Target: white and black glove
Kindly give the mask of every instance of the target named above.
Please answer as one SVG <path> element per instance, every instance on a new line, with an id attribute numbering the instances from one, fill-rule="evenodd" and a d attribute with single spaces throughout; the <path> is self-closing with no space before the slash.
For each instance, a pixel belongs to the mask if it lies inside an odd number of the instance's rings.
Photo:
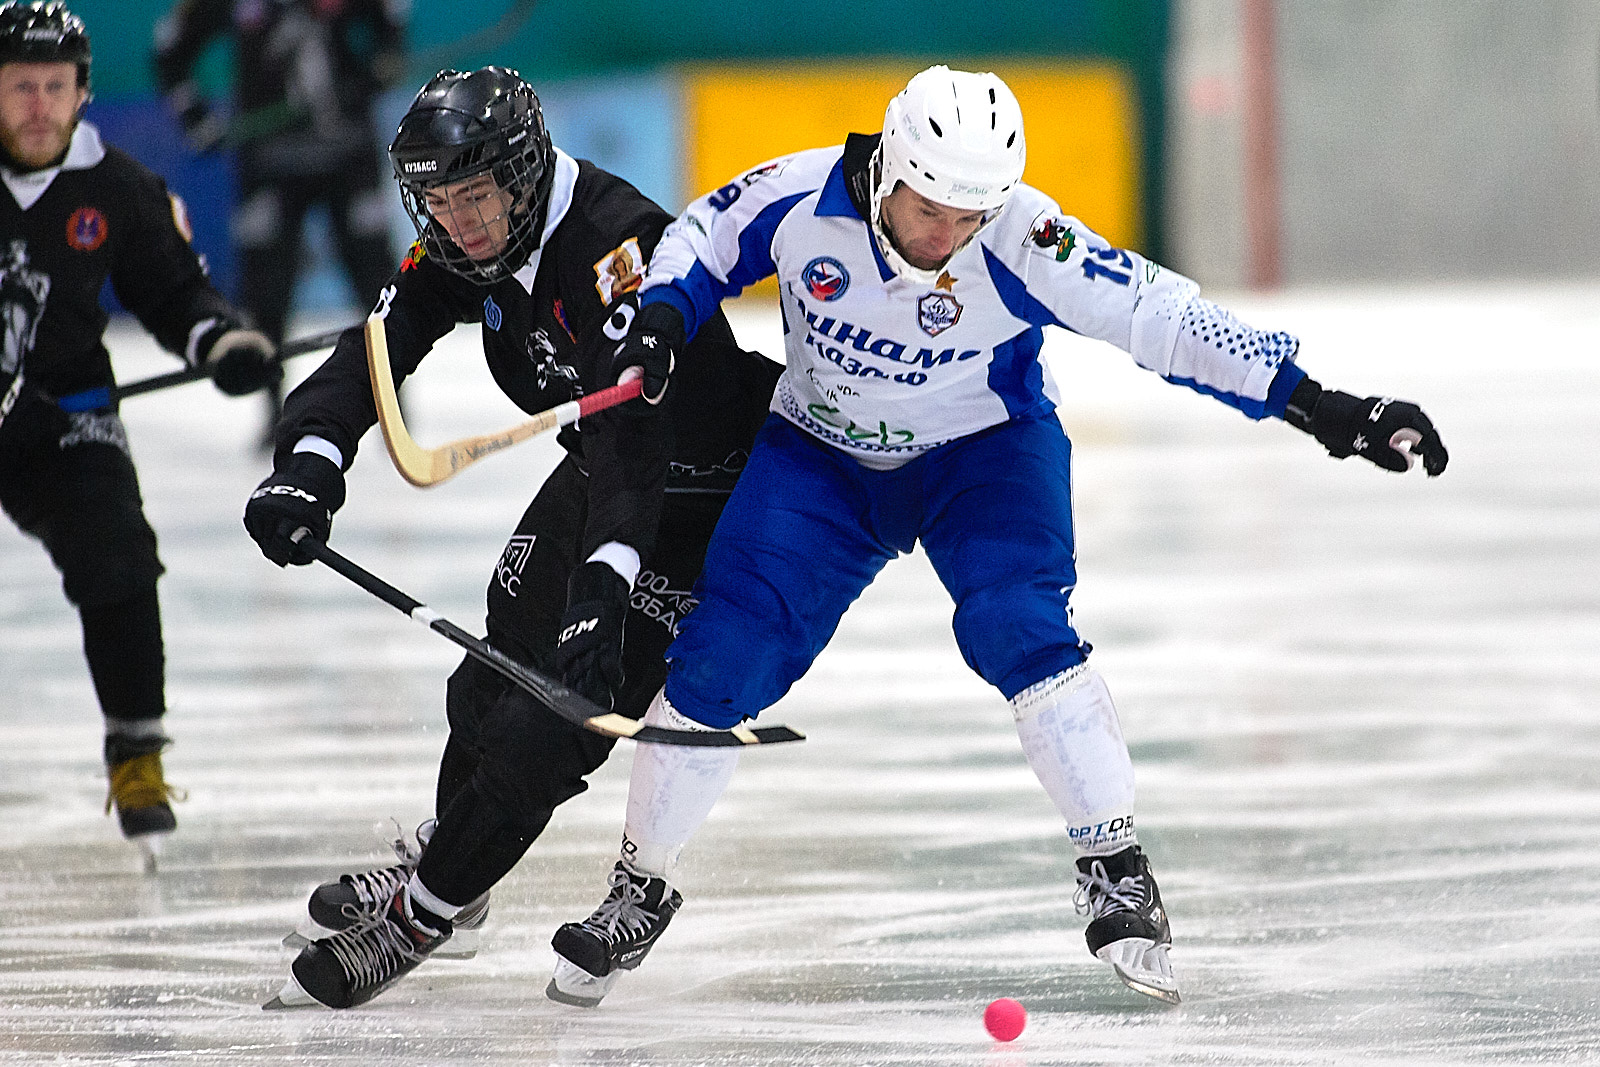
<path id="1" fill-rule="evenodd" d="M 592 561 L 580 565 L 569 577 L 567 606 L 561 620 L 554 656 L 554 664 L 564 684 L 603 709 L 611 710 L 624 679 L 622 656 L 625 618 L 630 596 L 629 583 L 605 562 Z"/>
<path id="2" fill-rule="evenodd" d="M 1428 416 L 1414 403 L 1386 397 L 1359 398 L 1343 392 L 1325 389 L 1308 377 L 1298 384 L 1289 398 L 1284 420 L 1313 436 L 1337 459 L 1357 455 L 1386 470 L 1404 473 L 1420 458 L 1428 477 L 1437 476 L 1445 470 L 1449 456 Z"/>
<path id="3" fill-rule="evenodd" d="M 652 405 L 658 404 L 664 395 L 674 368 L 676 352 L 686 344 L 684 322 L 680 313 L 668 303 L 655 303 L 643 306 L 635 316 L 627 334 L 614 350 L 611 366 L 612 378 L 620 384 L 642 376 L 641 399 Z"/>
<path id="4" fill-rule="evenodd" d="M 276 348 L 263 333 L 231 323 L 219 321 L 200 334 L 195 346 L 202 366 L 212 379 L 217 389 L 229 396 L 241 396 L 257 391 L 282 374 L 275 360 Z"/>
<path id="5" fill-rule="evenodd" d="M 292 535 L 302 527 L 324 544 L 330 535 L 332 517 L 345 500 L 345 479 L 340 467 L 324 456 L 313 452 L 298 452 L 292 454 L 284 466 L 261 483 L 248 500 L 243 519 L 245 527 L 268 560 L 280 566 L 309 564 L 313 559 L 306 550 L 291 540 Z"/>
<path id="6" fill-rule="evenodd" d="M 184 139 L 194 153 L 203 155 L 215 151 L 221 146 L 227 131 L 225 123 L 213 112 L 204 98 L 198 94 L 195 84 L 191 81 L 185 81 L 174 87 L 167 99 L 168 105 L 176 113 L 183 132 Z"/>

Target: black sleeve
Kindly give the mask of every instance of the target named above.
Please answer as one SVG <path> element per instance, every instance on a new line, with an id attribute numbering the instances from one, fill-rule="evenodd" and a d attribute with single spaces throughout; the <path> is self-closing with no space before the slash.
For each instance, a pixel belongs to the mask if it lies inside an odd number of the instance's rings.
<path id="1" fill-rule="evenodd" d="M 108 149 L 108 161 L 122 177 L 130 199 L 118 214 L 133 235 L 111 266 L 110 279 L 117 298 L 164 347 L 171 352 L 185 354 L 193 326 L 212 317 L 227 322 L 240 322 L 239 314 L 211 283 L 200 260 L 189 243 L 187 233 L 179 229 L 180 210 L 160 178 L 115 149 Z"/>
<path id="2" fill-rule="evenodd" d="M 171 94 L 176 87 L 189 81 L 192 69 L 211 41 L 229 29 L 233 5 L 230 0 L 181 0 L 157 25 L 153 58 L 158 86 L 163 95 Z"/>
<path id="3" fill-rule="evenodd" d="M 275 435 L 275 466 L 282 463 L 302 436 L 313 435 L 326 439 L 340 450 L 347 470 L 353 462 L 361 436 L 377 422 L 368 371 L 363 330 L 360 326 L 346 330 L 327 360 L 288 395 Z M 473 301 L 463 297 L 463 288 L 472 286 L 427 260 L 408 257 L 383 291 L 392 295 L 384 322 L 387 347 L 396 387 L 415 371 L 434 344 L 460 322 L 475 321 Z"/>
<path id="4" fill-rule="evenodd" d="M 634 402 L 606 410 L 581 421 L 581 461 L 589 476 L 587 521 L 581 545 L 583 558 L 610 540 L 630 545 L 647 559 L 654 547 L 673 442 L 672 427 L 661 408 Z M 580 371 L 586 393 L 612 386 L 611 355 L 619 341 L 605 329 L 608 318 L 625 301 L 636 302 L 637 278 L 608 303 L 602 303 L 596 287 L 600 266 L 612 251 L 625 247 L 630 238 L 637 243 L 643 267 L 671 216 L 623 180 L 585 165 L 571 224 L 586 230 L 565 257 L 574 261 L 567 268 L 575 289 L 585 290 L 586 323 L 578 333 L 586 351 Z"/>

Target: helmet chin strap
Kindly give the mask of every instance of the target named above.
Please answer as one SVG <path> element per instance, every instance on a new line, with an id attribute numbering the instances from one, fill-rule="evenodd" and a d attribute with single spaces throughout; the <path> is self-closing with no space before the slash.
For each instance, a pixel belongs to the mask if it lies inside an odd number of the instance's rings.
<path id="1" fill-rule="evenodd" d="M 883 221 L 882 204 L 892 189 L 885 189 L 881 174 L 881 147 L 874 152 L 870 165 L 871 181 L 870 224 L 881 254 L 892 271 L 901 278 L 924 285 L 934 285 L 952 258 L 969 244 L 986 225 L 999 215 L 999 209 L 986 213 L 983 221 L 965 241 L 933 268 L 925 269 L 914 266 L 900 252 L 888 227 Z"/>

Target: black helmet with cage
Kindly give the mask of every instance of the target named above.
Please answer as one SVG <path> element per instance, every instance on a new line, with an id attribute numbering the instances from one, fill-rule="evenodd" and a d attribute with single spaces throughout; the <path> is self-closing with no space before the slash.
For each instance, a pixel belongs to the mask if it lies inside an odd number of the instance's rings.
<path id="1" fill-rule="evenodd" d="M 481 284 L 504 278 L 525 264 L 539 245 L 554 174 L 555 155 L 534 88 L 514 70 L 492 65 L 472 72 L 445 70 L 434 76 L 418 93 L 401 122 L 388 151 L 402 199 L 428 255 L 453 272 Z M 508 196 L 505 242 L 494 252 L 475 259 L 455 243 L 429 208 L 429 193 L 488 174 Z"/>
<path id="2" fill-rule="evenodd" d="M 90 41 L 82 20 L 70 12 L 60 0 L 36 0 L 30 4 L 12 1 L 0 5 L 0 65 L 12 62 L 70 62 L 76 64 L 79 87 L 88 87 L 91 61 Z"/>

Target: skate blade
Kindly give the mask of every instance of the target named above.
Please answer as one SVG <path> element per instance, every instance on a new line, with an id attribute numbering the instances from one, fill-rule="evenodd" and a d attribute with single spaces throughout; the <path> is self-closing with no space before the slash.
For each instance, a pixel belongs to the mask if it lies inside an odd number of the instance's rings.
<path id="1" fill-rule="evenodd" d="M 553 1001 L 578 1007 L 590 1008 L 597 1007 L 621 977 L 622 971 L 618 969 L 605 977 L 596 977 L 562 957 L 558 955 L 554 972 L 546 990 L 547 997 Z"/>
<path id="2" fill-rule="evenodd" d="M 1169 945 L 1164 943 L 1158 945 L 1145 938 L 1126 938 L 1101 948 L 1096 956 L 1112 966 L 1117 976 L 1127 988 L 1167 1004 L 1175 1005 L 1181 1003 L 1178 986 L 1168 955 Z"/>
<path id="3" fill-rule="evenodd" d="M 156 874 L 159 869 L 159 862 L 168 833 L 152 833 L 137 836 L 130 839 L 139 851 L 144 874 Z"/>
<path id="4" fill-rule="evenodd" d="M 326 1007 L 305 991 L 291 971 L 289 978 L 276 996 L 262 1005 L 262 1010 L 282 1010 Z"/>

